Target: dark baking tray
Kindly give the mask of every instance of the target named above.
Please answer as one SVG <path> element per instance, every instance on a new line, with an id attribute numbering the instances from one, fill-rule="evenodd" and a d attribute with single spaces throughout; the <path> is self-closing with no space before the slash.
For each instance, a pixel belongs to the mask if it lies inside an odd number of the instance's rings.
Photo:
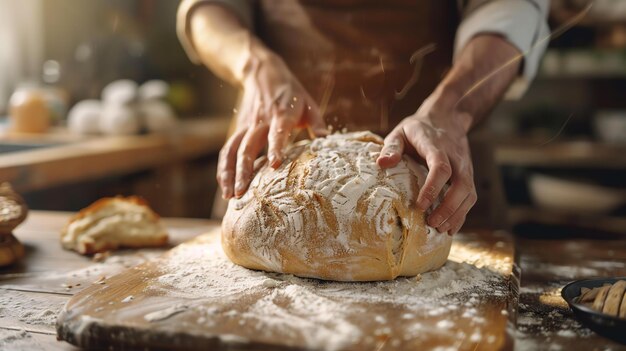
<path id="1" fill-rule="evenodd" d="M 605 278 L 578 280 L 570 283 L 563 287 L 561 294 L 572 310 L 579 321 L 585 326 L 599 334 L 623 344 L 626 344 L 626 320 L 605 314 L 578 303 L 574 302 L 574 298 L 580 296 L 581 288 L 592 288 L 599 287 L 607 283 L 612 284 L 619 280 L 626 280 L 626 277 L 615 277 L 611 278 Z"/>

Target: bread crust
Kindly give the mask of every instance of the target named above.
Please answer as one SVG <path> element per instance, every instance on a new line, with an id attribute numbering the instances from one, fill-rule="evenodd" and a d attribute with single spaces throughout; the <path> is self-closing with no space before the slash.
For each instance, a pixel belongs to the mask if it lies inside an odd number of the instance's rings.
<path id="1" fill-rule="evenodd" d="M 144 199 L 136 196 L 123 197 L 118 196 L 99 199 L 73 216 L 61 232 L 61 242 L 64 248 L 74 250 L 85 255 L 89 255 L 123 247 L 127 248 L 158 247 L 166 245 L 168 241 L 168 235 L 165 229 L 159 222 L 160 216 L 152 210 Z M 93 229 L 103 220 L 108 220 L 110 224 L 99 226 L 97 230 Z M 132 212 L 140 216 L 132 219 L 124 217 Z"/>
<path id="2" fill-rule="evenodd" d="M 412 276 L 438 268 L 446 262 L 452 241 L 448 235 L 439 233 L 425 224 L 425 214 L 416 208 L 417 195 L 428 171 L 405 155 L 397 167 L 386 170 L 379 168 L 375 161 L 382 148 L 382 138 L 370 132 L 359 133 L 337 134 L 292 146 L 286 152 L 286 159 L 278 169 L 274 170 L 266 164 L 260 167 L 245 195 L 240 199 L 231 199 L 222 224 L 222 245 L 226 254 L 235 263 L 251 269 L 293 274 L 298 276 L 341 281 L 365 281 L 388 280 L 401 276 Z"/>
<path id="3" fill-rule="evenodd" d="M 13 234 L 9 234 L 0 236 L 0 267 L 8 266 L 20 260 L 24 256 L 25 252 L 23 244 L 17 240 L 17 238 Z"/>
<path id="4" fill-rule="evenodd" d="M 77 213 L 70 218 L 68 225 L 73 222 L 86 217 L 96 212 L 109 205 L 113 202 L 117 200 L 121 200 L 135 204 L 141 206 L 145 206 L 147 211 L 149 211 L 150 215 L 156 219 L 160 218 L 158 214 L 151 209 L 147 201 L 141 197 L 137 196 L 131 196 L 125 197 L 120 195 L 113 197 L 107 197 L 99 199 L 94 202 L 88 206 L 82 209 Z"/>
<path id="5" fill-rule="evenodd" d="M 11 235 L 12 231 L 16 227 L 26 219 L 28 211 L 27 205 L 26 204 L 22 197 L 13 190 L 9 183 L 5 182 L 0 183 L 0 209 L 2 209 L 2 213 L 0 215 L 0 235 Z"/>

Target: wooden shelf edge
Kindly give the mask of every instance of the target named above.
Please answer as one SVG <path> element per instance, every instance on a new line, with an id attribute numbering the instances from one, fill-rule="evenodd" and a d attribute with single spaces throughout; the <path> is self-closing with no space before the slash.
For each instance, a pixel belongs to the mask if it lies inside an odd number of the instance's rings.
<path id="1" fill-rule="evenodd" d="M 524 206 L 511 206 L 508 211 L 508 218 L 511 224 L 517 224 L 527 222 L 543 223 L 549 225 L 559 225 L 576 226 L 593 230 L 598 230 L 617 233 L 626 234 L 626 218 L 600 214 L 596 214 L 576 213 Z"/>

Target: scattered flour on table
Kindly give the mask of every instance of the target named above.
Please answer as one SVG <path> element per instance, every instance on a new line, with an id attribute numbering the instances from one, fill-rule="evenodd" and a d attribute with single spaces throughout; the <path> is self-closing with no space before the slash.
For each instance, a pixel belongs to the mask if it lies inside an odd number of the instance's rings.
<path id="1" fill-rule="evenodd" d="M 281 335 L 304 339 L 308 348 L 339 349 L 366 336 L 360 332 L 358 317 L 361 312 L 372 312 L 372 306 L 382 306 L 382 314 L 395 307 L 405 312 L 408 324 L 414 316 L 430 316 L 458 310 L 459 319 L 438 325 L 414 325 L 415 334 L 423 333 L 425 329 L 448 333 L 458 323 L 473 323 L 478 325 L 485 322 L 474 307 L 480 303 L 480 297 L 487 295 L 504 296 L 506 292 L 502 279 L 502 275 L 487 267 L 479 268 L 472 264 L 450 260 L 440 269 L 417 277 L 401 278 L 392 281 L 364 283 L 332 282 L 300 278 L 293 276 L 249 270 L 233 264 L 224 254 L 218 239 L 206 245 L 182 245 L 164 262 L 163 275 L 157 280 L 168 290 L 167 294 L 190 299 L 200 299 L 205 303 L 213 300 L 220 305 L 242 306 L 237 300 L 247 298 L 246 309 L 227 311 L 222 315 L 235 317 L 239 324 L 255 328 L 261 332 L 268 333 L 272 330 L 280 330 Z M 381 323 L 380 333 L 385 334 L 385 323 Z M 376 323 L 386 318 L 381 316 L 374 319 Z M 479 338 L 481 332 L 476 332 L 474 338 Z M 160 289 L 156 285 L 150 289 Z"/>
<path id="2" fill-rule="evenodd" d="M 532 262 L 526 263 L 522 263 L 526 270 L 539 271 L 544 274 L 552 276 L 555 279 L 567 279 L 572 280 L 578 277 L 593 277 L 598 276 L 602 273 L 596 268 L 568 265 L 557 264 L 548 262 Z"/>
<path id="3" fill-rule="evenodd" d="M 616 269 L 625 268 L 626 266 L 626 262 L 614 261 L 599 261 L 593 260 L 588 262 L 588 265 L 595 268 L 608 269 Z"/>
<path id="4" fill-rule="evenodd" d="M 580 344 L 580 348 L 585 350 L 590 343 L 584 339 L 593 335 L 592 331 L 580 324 L 575 318 L 560 295 L 562 286 L 566 284 L 568 280 L 543 283 L 536 285 L 523 286 L 520 290 L 520 299 L 517 323 L 517 329 L 515 333 L 515 350 L 520 351 L 541 350 L 568 350 L 574 337 Z"/>
<path id="5" fill-rule="evenodd" d="M 13 351 L 24 350 L 32 350 L 32 346 L 39 346 L 31 341 L 31 334 L 24 330 L 10 330 L 0 329 L 0 350 L 9 350 Z"/>
<path id="6" fill-rule="evenodd" d="M 23 293 L 11 291 L 3 291 L 0 295 L 0 319 L 15 320 L 31 325 L 55 326 L 58 312 L 62 309 L 64 303 L 54 302 L 42 299 L 36 299 L 29 295 Z"/>
<path id="7" fill-rule="evenodd" d="M 14 342 L 20 340 L 30 337 L 30 334 L 24 330 L 10 330 L 0 329 L 0 345 L 6 345 Z"/>
<path id="8" fill-rule="evenodd" d="M 576 335 L 578 334 L 571 330 L 561 330 L 557 332 L 557 335 L 562 337 L 571 338 L 578 336 Z"/>
<path id="9" fill-rule="evenodd" d="M 64 303 L 54 302 L 44 298 L 34 298 L 30 295 L 15 291 L 3 290 L 0 293 L 0 318 L 4 326 L 15 327 L 23 326 L 27 329 L 31 328 L 39 330 L 52 330 L 56 322 L 58 312 L 62 309 Z M 33 341 L 30 333 L 24 329 L 20 330 L 12 330 L 0 329 L 0 350 L 11 350 L 13 351 L 22 350 L 45 349 L 40 346 L 37 341 Z"/>
<path id="10" fill-rule="evenodd" d="M 174 315 L 184 311 L 188 308 L 186 305 L 175 305 L 165 309 L 146 314 L 144 317 L 145 320 L 151 322 L 163 320 L 168 318 Z"/>

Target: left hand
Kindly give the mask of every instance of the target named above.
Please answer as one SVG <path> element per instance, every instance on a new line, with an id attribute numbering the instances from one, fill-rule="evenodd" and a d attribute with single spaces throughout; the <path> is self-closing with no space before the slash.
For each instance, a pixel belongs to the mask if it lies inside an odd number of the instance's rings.
<path id="1" fill-rule="evenodd" d="M 473 178 L 473 169 L 467 135 L 473 119 L 467 113 L 456 110 L 456 100 L 443 99 L 435 93 L 425 100 L 416 113 L 404 119 L 385 139 L 383 148 L 377 162 L 383 168 L 393 167 L 398 164 L 404 152 L 414 152 L 426 161 L 429 171 L 428 175 L 417 199 L 417 207 L 424 212 L 432 205 L 448 181 L 450 186 L 444 195 L 441 204 L 431 212 L 426 223 L 443 233 L 447 232 L 451 235 L 457 233 L 465 221 L 466 216 L 477 200 L 477 196 Z"/>

